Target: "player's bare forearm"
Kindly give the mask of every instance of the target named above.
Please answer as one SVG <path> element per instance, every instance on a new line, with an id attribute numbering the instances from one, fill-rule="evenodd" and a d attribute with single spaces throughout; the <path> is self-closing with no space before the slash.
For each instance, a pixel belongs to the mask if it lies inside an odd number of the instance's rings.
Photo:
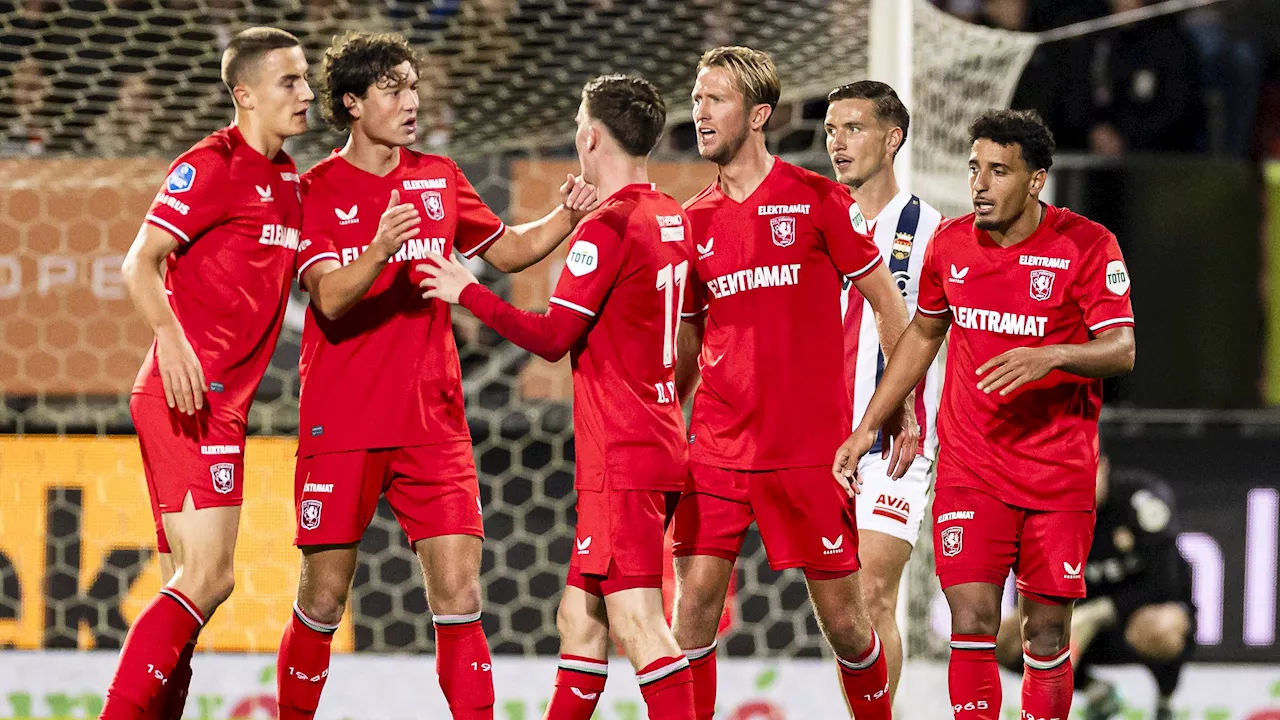
<path id="1" fill-rule="evenodd" d="M 676 392 L 680 403 L 684 405 L 695 390 L 700 379 L 700 371 L 697 359 L 701 353 L 705 328 L 705 317 L 700 317 L 680 323 L 677 336 L 677 357 L 675 371 Z"/>
<path id="2" fill-rule="evenodd" d="M 165 231 L 145 223 L 140 229 L 124 260 L 121 268 L 123 279 L 135 307 L 156 335 L 172 331 L 182 331 L 179 322 L 169 303 L 164 283 L 164 273 L 163 268 L 165 260 L 179 245 L 177 239 Z"/>
<path id="3" fill-rule="evenodd" d="M 372 246 L 349 264 L 343 265 L 333 260 L 321 260 L 308 269 L 304 277 L 304 283 L 310 294 L 313 306 L 329 320 L 337 319 L 347 312 L 366 295 L 387 263 L 389 256 Z"/>
<path id="4" fill-rule="evenodd" d="M 935 358 L 945 338 L 950 322 L 950 315 L 938 319 L 918 312 L 900 336 L 892 355 L 888 357 L 885 370 L 856 432 L 878 430 L 894 410 L 899 407 L 919 383 Z"/>
<path id="5" fill-rule="evenodd" d="M 590 324 L 586 318 L 572 311 L 552 306 L 546 314 L 527 311 L 514 307 L 479 283 L 472 283 L 463 288 L 458 298 L 459 304 L 471 311 L 477 318 L 516 345 L 551 362 L 559 361 L 579 340 Z"/>
<path id="6" fill-rule="evenodd" d="M 882 264 L 875 270 L 854 282 L 855 289 L 868 300 L 874 314 L 881 348 L 886 359 L 892 356 L 895 346 L 910 322 L 910 317 L 905 301 L 886 265 Z"/>
<path id="7" fill-rule="evenodd" d="M 572 212 L 563 206 L 559 206 L 541 219 L 515 226 L 508 226 L 504 233 L 481 254 L 484 260 L 497 269 L 505 273 L 519 272 L 539 262 L 552 252 L 572 231 L 576 224 Z"/>
<path id="8" fill-rule="evenodd" d="M 1101 332 L 1091 341 L 1081 344 L 1052 346 L 1057 350 L 1058 358 L 1056 366 L 1062 371 L 1088 378 L 1104 378 L 1125 374 L 1132 371 L 1136 357 L 1135 333 L 1132 327 L 1120 327 Z"/>

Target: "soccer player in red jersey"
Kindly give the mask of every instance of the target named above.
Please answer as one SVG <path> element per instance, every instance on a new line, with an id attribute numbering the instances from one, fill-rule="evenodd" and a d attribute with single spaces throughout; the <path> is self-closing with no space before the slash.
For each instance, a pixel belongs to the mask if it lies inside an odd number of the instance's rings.
<path id="1" fill-rule="evenodd" d="M 846 388 L 840 298 L 843 275 L 870 303 L 887 357 L 908 319 L 905 303 L 846 187 L 771 156 L 765 146 L 764 129 L 780 94 L 780 82 L 770 56 L 746 47 L 722 47 L 708 51 L 700 61 L 692 98 L 699 153 L 719 166 L 719 179 L 686 204 L 698 255 L 689 277 L 694 302 L 685 308 L 677 380 L 678 397 L 685 398 L 701 373 L 690 426 L 690 479 L 675 516 L 674 539 L 677 579 L 674 633 L 693 666 L 698 718 L 712 718 L 715 698 L 715 637 L 733 567 L 751 521 L 756 521 L 772 568 L 803 568 L 820 625 L 837 656 L 845 696 L 859 720 L 891 716 L 886 664 L 879 639 L 870 625 L 858 581 L 857 533 L 853 499 L 829 475 L 830 456 L 852 426 L 851 398 Z M 900 442 L 909 408 L 900 400 L 898 413 L 884 425 L 893 445 L 893 464 L 909 465 L 915 458 L 918 441 Z"/>
<path id="2" fill-rule="evenodd" d="M 950 693 L 955 717 L 986 720 L 1000 717 L 1001 687 L 994 653 L 1003 584 L 1011 568 L 1017 574 L 1025 665 L 1021 718 L 1067 718 L 1071 703 L 1070 620 L 1074 600 L 1086 596 L 1083 569 L 1092 540 L 1102 379 L 1132 370 L 1135 350 L 1129 276 L 1115 237 L 1101 225 L 1038 200 L 1052 162 L 1053 136 L 1034 111 L 995 111 L 983 115 L 971 126 L 970 186 L 975 213 L 942 223 L 929 246 L 921 279 L 917 314 L 902 337 L 862 421 L 837 454 L 832 469 L 838 478 L 856 478 L 856 462 L 874 442 L 875 427 L 925 375 L 950 327 L 950 341 L 939 424 L 940 444 L 933 515 L 937 572 L 952 613 Z"/>
<path id="3" fill-rule="evenodd" d="M 329 668 L 331 640 L 344 611 L 357 563 L 358 544 L 384 494 L 421 562 L 436 638 L 437 678 L 456 720 L 492 719 L 494 699 L 490 654 L 481 621 L 482 510 L 462 392 L 460 367 L 448 303 L 423 299 L 411 277 L 411 264 L 431 253 L 463 252 L 511 272 L 542 259 L 572 231 L 578 215 L 563 205 L 536 222 L 508 228 L 483 202 L 453 160 L 408 149 L 418 139 L 418 59 L 404 37 L 353 33 L 335 39 L 324 58 L 320 85 L 322 108 L 331 125 L 351 132 L 346 145 L 302 176 L 305 215 L 297 274 L 311 298 L 303 333 L 300 363 L 300 438 L 295 480 L 296 540 L 303 557 L 297 599 L 278 654 L 277 689 L 281 720 L 313 717 Z M 563 187 L 569 207 L 594 203 L 594 187 L 574 184 Z"/>
<path id="4" fill-rule="evenodd" d="M 296 167 L 282 148 L 285 140 L 306 131 L 306 112 L 313 95 L 306 80 L 307 62 L 296 37 L 275 28 L 250 28 L 233 37 L 222 57 L 222 78 L 235 102 L 235 123 L 208 136 L 175 160 L 121 268 L 133 301 L 156 335 L 133 387 L 130 410 L 137 431 L 156 528 L 164 588 L 133 622 L 107 695 L 101 718 L 180 717 L 190 677 L 190 657 L 200 628 L 232 591 L 234 551 L 243 495 L 243 454 L 248 413 L 282 326 L 299 241 L 301 208 Z"/>
<path id="5" fill-rule="evenodd" d="M 637 77 L 611 74 L 591 80 L 584 88 L 575 141 L 584 179 L 608 197 L 575 230 L 565 264 L 545 315 L 517 310 L 480 285 L 461 264 L 436 257 L 423 284 L 428 296 L 459 303 L 518 345 L 554 362 L 572 349 L 578 528 L 556 623 L 561 635 L 561 662 L 546 720 L 589 720 L 595 709 L 607 677 L 610 630 L 615 634 L 634 667 L 652 720 L 694 720 L 690 666 L 665 622 L 661 589 L 665 527 L 688 472 L 683 416 L 675 391 L 676 335 L 694 253 L 687 220 L 678 203 L 648 182 L 647 159 L 663 130 L 666 108 L 655 86 Z"/>

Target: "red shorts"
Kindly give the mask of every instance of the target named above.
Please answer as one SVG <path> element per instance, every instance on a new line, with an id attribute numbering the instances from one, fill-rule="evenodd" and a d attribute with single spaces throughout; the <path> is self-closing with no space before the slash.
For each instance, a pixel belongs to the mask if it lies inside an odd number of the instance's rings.
<path id="1" fill-rule="evenodd" d="M 640 490 L 623 490 L 606 487 L 599 491 L 578 489 L 576 534 L 569 565 L 567 584 L 599 597 L 634 588 L 662 588 L 665 530 L 679 496 L 678 492 Z"/>
<path id="2" fill-rule="evenodd" d="M 374 516 L 380 496 L 384 495 L 410 542 L 443 535 L 470 535 L 483 538 L 483 520 L 478 482 L 470 440 L 431 445 L 318 454 L 298 459 L 295 476 L 295 500 L 298 525 L 294 543 L 299 546 L 358 543 Z"/>
<path id="3" fill-rule="evenodd" d="M 130 412 L 138 437 L 157 535 L 158 550 L 162 553 L 170 553 L 161 518 L 163 514 L 180 511 L 188 494 L 195 509 L 242 505 L 243 499 L 245 428 L 239 421 L 226 422 L 213 420 L 207 407 L 195 415 L 187 415 L 169 408 L 164 397 L 134 393 L 130 401 Z"/>
<path id="4" fill-rule="evenodd" d="M 1025 595 L 1076 599 L 1085 597 L 1084 567 L 1091 545 L 1095 519 L 1095 511 L 1051 511 L 1029 510 L 1008 505 L 988 493 L 966 487 L 937 488 L 933 506 L 936 571 L 943 589 L 963 583 L 980 582 L 1003 586 L 1011 569 L 1015 573 L 1018 591 Z"/>
<path id="5" fill-rule="evenodd" d="M 772 570 L 802 567 L 811 579 L 829 579 L 854 573 L 860 568 L 854 503 L 831 475 L 829 465 L 768 471 L 729 470 L 691 462 L 689 484 L 676 509 L 674 529 L 674 556 L 709 555 L 736 561 L 751 521 L 756 521 Z"/>

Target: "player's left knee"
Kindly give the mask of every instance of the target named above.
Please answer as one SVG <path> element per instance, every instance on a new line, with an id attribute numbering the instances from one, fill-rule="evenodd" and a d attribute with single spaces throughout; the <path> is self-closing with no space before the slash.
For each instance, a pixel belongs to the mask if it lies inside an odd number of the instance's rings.
<path id="1" fill-rule="evenodd" d="M 1146 606 L 1134 614 L 1125 630 L 1126 643 L 1144 659 L 1160 662 L 1176 660 L 1185 650 L 1189 624 L 1189 617 L 1184 609 L 1177 605 Z"/>
<path id="2" fill-rule="evenodd" d="M 431 583 L 427 591 L 429 605 L 433 613 L 439 615 L 466 615 L 481 611 L 482 597 L 479 579 L 470 577 L 454 577 L 441 579 Z"/>
<path id="3" fill-rule="evenodd" d="M 1046 607 L 1038 612 L 1028 612 L 1023 616 L 1022 633 L 1024 651 L 1041 657 L 1058 654 L 1068 646 L 1070 641 L 1070 632 L 1069 615 L 1064 608 L 1059 612 L 1051 612 Z"/>
<path id="4" fill-rule="evenodd" d="M 871 626 L 866 616 L 856 612 L 851 608 L 833 609 L 817 610 L 821 625 L 834 652 L 842 657 L 851 658 L 859 656 L 866 651 L 872 642 Z"/>

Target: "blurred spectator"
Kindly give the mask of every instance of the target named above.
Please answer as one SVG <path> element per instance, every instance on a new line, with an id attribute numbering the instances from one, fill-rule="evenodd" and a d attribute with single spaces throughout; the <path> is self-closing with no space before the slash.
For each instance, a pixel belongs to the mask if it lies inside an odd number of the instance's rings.
<path id="1" fill-rule="evenodd" d="M 1186 152 L 1204 148 L 1204 119 L 1199 62 L 1195 46 L 1175 15 L 1167 15 L 1105 31 L 1095 41 L 1090 71 L 1094 117 L 1089 136 L 1090 149 L 1095 153 L 1115 156 L 1129 151 Z M 1119 13 L 1143 7 L 1145 0 L 1111 0 L 1112 13 Z"/>
<path id="2" fill-rule="evenodd" d="M 7 101 L 0 105 L 0 125 L 3 129 L 3 136 L 0 140 L 0 155 L 37 155 L 43 153 L 50 137 L 43 113 L 51 84 L 39 62 L 32 57 L 25 57 L 16 64 L 11 75 L 5 80 L 4 97 Z"/>
<path id="3" fill-rule="evenodd" d="M 118 97 L 107 112 L 89 130 L 87 140 L 96 151 L 104 155 L 121 155 L 145 151 L 149 135 L 160 107 L 154 92 L 146 75 L 139 73 L 126 76 L 122 81 Z"/>
<path id="4" fill-rule="evenodd" d="M 419 118 L 422 148 L 427 152 L 436 153 L 444 153 L 449 143 L 455 113 L 450 103 L 451 91 L 447 66 L 443 58 L 437 55 L 427 55 L 423 57 L 419 75 L 419 95 L 420 105 Z"/>

